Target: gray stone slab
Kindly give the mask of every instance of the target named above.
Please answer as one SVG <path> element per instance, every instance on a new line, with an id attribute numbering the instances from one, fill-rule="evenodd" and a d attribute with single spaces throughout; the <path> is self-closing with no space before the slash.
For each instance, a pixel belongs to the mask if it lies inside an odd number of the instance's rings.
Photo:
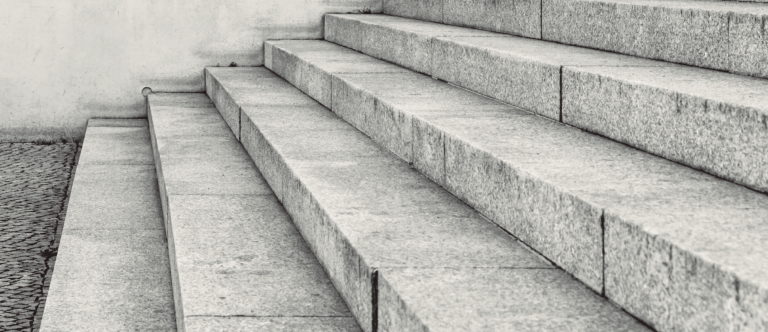
<path id="1" fill-rule="evenodd" d="M 678 66 L 662 68 L 640 67 L 568 67 L 563 70 L 563 121 L 622 142 L 764 192 L 768 191 L 768 151 L 768 84 L 765 80 L 688 67 Z"/>
<path id="2" fill-rule="evenodd" d="M 151 165 L 154 163 L 149 137 L 149 130 L 145 127 L 88 127 L 85 138 L 78 162 L 78 164 L 104 164 L 123 165 L 128 164 Z"/>
<path id="3" fill-rule="evenodd" d="M 152 129 L 157 128 L 163 129 L 152 133 L 157 136 L 163 138 L 167 137 L 171 138 L 182 137 L 225 137 L 231 135 L 231 130 L 226 123 L 220 122 L 221 117 L 214 106 L 202 108 L 190 108 L 167 106 L 158 106 L 155 102 L 153 97 L 157 95 L 151 95 L 149 104 L 152 109 L 150 112 L 161 112 L 165 115 L 161 118 L 153 117 Z"/>
<path id="4" fill-rule="evenodd" d="M 80 165 L 77 169 L 75 177 L 76 186 L 71 189 L 64 230 L 89 229 L 99 229 L 103 230 L 116 229 L 163 229 L 162 223 L 156 223 L 162 216 L 161 206 L 157 203 L 157 181 L 155 169 L 152 165 Z"/>
<path id="5" fill-rule="evenodd" d="M 355 49 L 369 55 L 395 63 L 410 69 L 425 73 L 432 73 L 432 39 L 441 36 L 492 36 L 496 34 L 484 31 L 390 16 L 372 15 L 327 15 L 335 18 L 326 22 L 331 30 L 344 30 L 345 38 L 328 39 L 338 44 Z M 353 28 L 347 31 L 346 28 Z"/>
<path id="6" fill-rule="evenodd" d="M 559 270 L 537 269 L 512 269 L 479 268 L 475 269 L 383 269 L 379 271 L 379 331 L 411 331 L 422 330 L 461 331 L 651 331 L 648 328 Z"/>
<path id="7" fill-rule="evenodd" d="M 539 39 L 541 38 L 541 0 L 443 0 L 443 18 L 442 23 L 469 27 Z"/>
<path id="8" fill-rule="evenodd" d="M 189 332 L 206 331 L 230 331 L 237 332 L 260 331 L 289 332 L 314 331 L 321 332 L 350 332 L 361 331 L 354 319 L 350 317 L 217 317 L 205 316 L 190 318 L 184 329 Z"/>
<path id="9" fill-rule="evenodd" d="M 382 12 L 385 14 L 403 17 L 407 17 L 436 22 L 442 22 L 443 14 L 443 0 L 382 0 Z"/>
<path id="10" fill-rule="evenodd" d="M 543 4 L 543 39 L 680 63 L 765 77 L 768 73 L 765 63 L 765 46 L 763 21 L 768 17 L 768 10 L 763 5 L 722 1 L 681 1 L 581 0 L 577 1 L 545 0 Z"/>
<path id="11" fill-rule="evenodd" d="M 325 106 L 331 106 L 331 73 L 346 72 L 394 72 L 403 71 L 403 69 L 391 64 L 384 63 L 342 47 L 323 41 L 270 41 L 272 49 L 272 70 Z M 317 60 L 311 65 L 298 59 L 298 57 L 305 57 Z"/>
<path id="12" fill-rule="evenodd" d="M 559 119 L 560 112 L 561 78 L 561 67 L 569 65 L 596 66 L 661 66 L 667 64 L 587 49 L 510 36 L 511 37 L 487 37 L 479 38 L 463 37 L 437 38 L 434 42 L 433 76 L 438 78 L 526 109 L 553 119 Z"/>

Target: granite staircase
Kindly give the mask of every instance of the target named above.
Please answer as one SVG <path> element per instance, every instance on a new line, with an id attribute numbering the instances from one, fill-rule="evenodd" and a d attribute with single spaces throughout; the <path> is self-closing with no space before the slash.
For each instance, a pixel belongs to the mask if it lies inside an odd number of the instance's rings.
<path id="1" fill-rule="evenodd" d="M 709 331 L 768 331 L 768 25 L 768 5 L 762 2 L 657 0 L 385 0 L 372 14 L 326 14 L 324 40 L 274 40 L 264 44 L 265 68 L 205 68 L 205 93 L 152 94 L 148 98 L 148 126 L 141 134 L 142 166 L 150 149 L 156 175 L 141 174 L 157 183 L 152 221 L 162 212 L 163 239 L 145 245 L 167 244 L 168 270 L 154 272 L 169 283 L 156 301 L 165 301 L 160 328 L 194 331 Z M 84 285 L 87 276 L 55 272 L 51 292 L 58 281 L 74 278 Z M 79 313 L 61 305 L 60 318 Z M 87 136 L 83 151 L 85 156 L 93 139 Z M 140 146 L 132 141 L 124 149 Z"/>

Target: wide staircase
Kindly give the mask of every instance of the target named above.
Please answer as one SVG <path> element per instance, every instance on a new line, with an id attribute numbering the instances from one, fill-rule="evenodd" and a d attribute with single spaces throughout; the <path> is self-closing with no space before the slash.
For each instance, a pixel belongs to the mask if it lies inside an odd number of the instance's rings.
<path id="1" fill-rule="evenodd" d="M 148 95 L 148 123 L 91 121 L 81 157 L 110 156 L 94 167 L 78 167 L 60 249 L 89 247 L 57 261 L 41 329 L 74 330 L 68 322 L 95 319 L 116 330 L 275 331 L 768 331 L 768 28 L 768 3 L 721 1 L 646 0 L 383 0 L 381 14 L 326 14 L 324 40 L 276 40 L 265 43 L 265 68 L 205 68 L 205 93 L 162 93 Z M 110 243 L 121 246 L 118 254 L 99 249 Z M 168 260 L 153 256 L 159 243 Z M 133 298 L 158 306 L 152 312 Z M 97 207 L 83 199 L 106 202 Z"/>

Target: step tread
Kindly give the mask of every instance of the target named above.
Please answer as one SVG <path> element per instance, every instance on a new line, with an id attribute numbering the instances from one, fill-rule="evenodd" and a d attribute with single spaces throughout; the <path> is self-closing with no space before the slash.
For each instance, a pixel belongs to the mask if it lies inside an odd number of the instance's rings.
<path id="1" fill-rule="evenodd" d="M 427 32 L 414 32 L 408 27 L 412 19 L 398 18 L 383 20 L 372 15 L 333 14 L 326 21 L 326 39 L 358 50 L 371 56 L 395 63 L 534 112 L 599 134 L 764 192 L 768 192 L 768 169 L 762 167 L 768 160 L 768 88 L 768 81 L 762 79 L 549 42 L 512 36 L 478 37 L 443 36 Z M 343 34 L 350 34 L 367 41 L 360 46 L 347 41 L 354 37 Z M 343 30 L 334 28 L 356 24 L 354 29 Z M 422 22 L 438 26 L 442 24 Z"/>
<path id="2" fill-rule="evenodd" d="M 291 221 L 287 214 L 211 102 L 204 94 L 153 94 L 148 97 L 155 155 L 158 168 L 170 248 L 179 325 L 188 330 L 206 330 L 230 327 L 245 328 L 293 329 L 316 321 L 329 330 L 359 331 L 349 311 Z"/>
<path id="3" fill-rule="evenodd" d="M 388 303 L 378 302 L 379 330 L 434 327 L 430 323 L 460 319 L 470 324 L 488 324 L 486 313 L 502 306 L 509 300 L 505 294 L 519 288 L 541 290 L 518 300 L 531 306 L 530 312 L 493 316 L 494 324 L 511 324 L 516 321 L 528 321 L 543 317 L 585 329 L 601 329 L 618 326 L 628 330 L 645 330 L 643 326 L 559 270 L 554 268 L 476 212 L 398 159 L 374 144 L 371 140 L 326 109 L 304 106 L 283 106 L 266 103 L 242 107 L 241 140 L 288 211 L 358 318 L 361 322 L 373 320 L 371 304 L 374 274 L 381 280 L 402 271 L 413 269 L 418 276 L 423 269 L 443 269 L 445 278 L 468 278 L 480 269 L 490 276 L 486 280 L 478 279 L 476 284 L 456 283 L 451 289 L 468 296 L 452 298 L 457 304 L 448 310 L 429 302 L 433 294 L 409 290 L 403 295 L 409 280 L 400 280 L 401 285 L 391 291 Z M 274 87 L 266 78 L 247 82 L 224 75 L 225 68 L 207 68 L 208 81 L 216 80 L 216 87 L 262 93 L 262 85 Z M 524 284 L 502 283 L 496 281 L 527 273 L 533 269 L 557 276 L 562 282 L 556 285 L 543 284 L 534 279 L 519 278 Z M 399 304 L 411 319 L 408 323 L 381 320 L 383 311 L 396 309 Z M 426 272 L 434 279 L 422 283 L 436 287 L 447 281 Z M 253 68 L 251 73 L 240 71 L 238 75 L 265 75 L 267 69 Z M 302 92 L 287 86 L 280 92 L 301 97 Z M 542 291 L 548 287 L 558 287 L 560 293 Z M 470 314 L 458 308 L 478 308 Z M 423 317 L 430 317 L 429 325 L 424 325 Z M 369 332 L 372 327 L 361 323 Z"/>
<path id="4" fill-rule="evenodd" d="M 743 187 L 557 122 L 502 104 L 505 110 L 489 109 L 490 98 L 474 104 L 467 102 L 452 107 L 422 108 L 420 104 L 432 105 L 437 98 L 476 100 L 483 97 L 415 73 L 334 73 L 292 48 L 302 41 L 269 41 L 273 53 L 284 53 L 289 61 L 304 62 L 302 76 L 332 76 L 333 85 L 324 87 L 333 91 L 333 108 L 336 113 L 402 157 L 408 155 L 397 151 L 412 151 L 411 161 L 420 170 L 533 247 L 596 289 L 602 289 L 603 262 L 601 252 L 605 249 L 606 293 L 621 299 L 621 305 L 635 305 L 630 300 L 662 306 L 668 297 L 663 292 L 672 292 L 674 306 L 686 301 L 687 293 L 676 287 L 693 287 L 688 284 L 722 282 L 722 293 L 713 295 L 715 306 L 744 297 L 765 297 L 768 281 L 766 258 L 768 254 L 768 197 Z M 670 278 L 684 277 L 672 274 L 677 264 L 686 264 L 686 268 L 710 271 L 711 278 L 702 274 L 682 283 L 636 269 L 669 269 Z M 734 319 L 749 319 L 750 311 L 760 312 L 760 304 L 743 302 Z M 643 287 L 663 303 L 633 298 L 637 287 Z M 298 66 L 273 63 L 273 70 L 282 75 Z M 604 222 L 606 247 L 602 247 L 601 228 Z M 531 197 L 520 197 L 514 194 L 518 190 L 528 192 Z M 648 288 L 646 277 L 659 282 Z M 671 309 L 686 310 L 686 304 Z M 656 319 L 640 313 L 642 319 Z"/>
<path id="5" fill-rule="evenodd" d="M 81 154 L 73 182 L 53 275 L 46 302 L 41 331 L 135 330 L 176 331 L 175 326 L 169 264 L 154 166 L 144 162 L 152 159 L 151 148 L 146 120 L 100 120 L 89 122 Z"/>

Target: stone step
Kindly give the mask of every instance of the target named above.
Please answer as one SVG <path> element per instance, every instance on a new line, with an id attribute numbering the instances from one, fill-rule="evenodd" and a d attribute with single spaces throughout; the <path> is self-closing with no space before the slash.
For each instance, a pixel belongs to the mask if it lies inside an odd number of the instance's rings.
<path id="1" fill-rule="evenodd" d="M 309 103 L 309 99 L 298 90 L 264 68 L 207 68 L 206 89 L 226 118 L 241 118 L 233 132 L 240 132 L 240 140 L 294 221 L 365 331 L 556 330 L 592 331 L 646 331 L 646 327 L 539 256 L 491 222 L 387 151 L 323 106 Z M 343 67 L 345 57 L 341 55 L 327 65 Z"/>
<path id="2" fill-rule="evenodd" d="M 768 18 L 768 4 L 727 1 L 669 0 L 542 0 L 542 35 L 543 39 L 547 40 L 679 63 L 764 78 L 768 78 L 768 31 L 765 23 Z"/>
<path id="3" fill-rule="evenodd" d="M 89 121 L 70 196 L 54 270 L 41 324 L 41 331 L 175 331 L 173 300 L 169 262 L 148 128 L 146 119 L 126 120 L 105 120 Z"/>
<path id="4" fill-rule="evenodd" d="M 475 30 L 382 15 L 326 15 L 325 39 L 373 56 L 486 95 L 525 109 L 607 137 L 763 192 L 768 191 L 768 138 L 768 80 L 755 78 L 531 39 L 496 34 Z M 370 59 L 357 55 L 357 59 L 370 63 Z M 303 83 L 290 76 L 289 81 Z M 351 52 L 336 50 L 338 54 Z"/>
<path id="5" fill-rule="evenodd" d="M 282 77 L 333 83 L 324 87 L 332 97 L 333 111 L 470 205 L 599 292 L 658 329 L 724 329 L 743 325 L 757 330 L 768 327 L 768 196 L 649 154 L 416 73 L 346 73 L 327 66 L 321 58 L 304 56 L 312 44 L 324 48 L 327 58 L 335 57 L 326 41 L 270 41 L 266 46 L 272 60 L 266 64 Z M 339 54 L 349 50 L 337 46 Z"/>
<path id="6" fill-rule="evenodd" d="M 203 94 L 152 94 L 148 98 L 152 137 L 171 260 L 177 322 L 180 331 L 360 331 L 358 326 L 321 267 L 245 151 L 231 132 L 209 99 Z"/>
<path id="7" fill-rule="evenodd" d="M 418 0 L 383 0 L 383 13 L 391 15 L 472 28 L 605 50 L 760 77 L 768 77 L 768 41 L 765 37 L 766 29 L 764 22 L 768 17 L 768 8 L 767 4 L 732 1 L 666 0 Z"/>

